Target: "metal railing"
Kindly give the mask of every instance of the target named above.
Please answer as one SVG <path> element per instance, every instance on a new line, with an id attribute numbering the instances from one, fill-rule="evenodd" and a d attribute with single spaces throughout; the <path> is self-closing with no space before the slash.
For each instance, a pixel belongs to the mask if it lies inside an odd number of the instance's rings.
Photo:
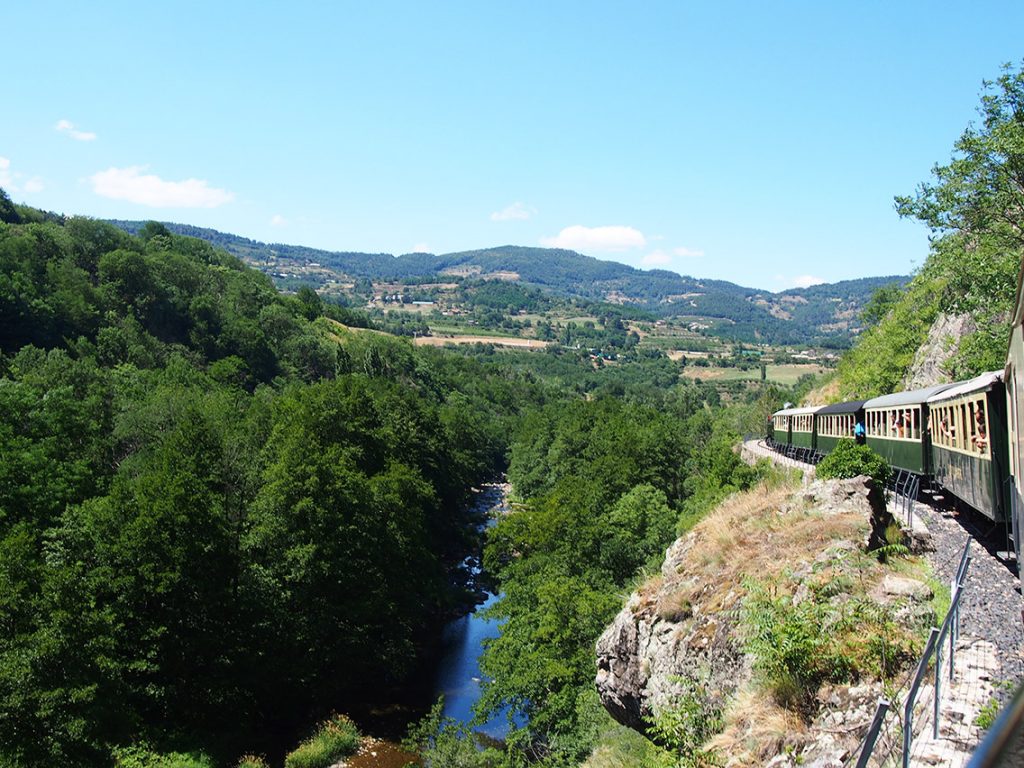
<path id="1" fill-rule="evenodd" d="M 967 538 L 954 578 L 950 606 L 940 628 L 932 627 L 923 653 L 904 699 L 902 731 L 902 768 L 909 768 L 914 738 L 914 715 L 920 688 L 931 665 L 933 654 L 936 659 L 933 668 L 934 676 L 932 736 L 937 739 L 941 720 L 940 713 L 943 679 L 943 648 L 948 639 L 949 680 L 954 679 L 956 644 L 959 639 L 960 617 L 960 603 L 964 590 L 964 584 L 971 560 L 970 551 L 971 539 Z M 856 768 L 865 768 L 874 752 L 885 717 L 892 704 L 887 698 L 880 698 L 873 721 L 866 735 L 855 764 Z"/>
<path id="2" fill-rule="evenodd" d="M 887 712 L 891 706 L 891 701 L 885 697 L 881 697 L 877 706 L 875 714 L 866 736 L 864 744 L 856 764 L 854 768 L 866 768 L 866 767 L 871 756 Z"/>
<path id="3" fill-rule="evenodd" d="M 894 493 L 895 503 L 906 523 L 908 528 L 912 528 L 913 506 L 918 497 L 920 489 L 921 476 L 910 471 L 899 469 L 889 483 Z"/>

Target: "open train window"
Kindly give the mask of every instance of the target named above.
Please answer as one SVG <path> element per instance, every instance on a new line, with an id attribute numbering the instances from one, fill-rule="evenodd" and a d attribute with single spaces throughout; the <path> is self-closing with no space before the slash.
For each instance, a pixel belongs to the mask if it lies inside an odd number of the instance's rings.
<path id="1" fill-rule="evenodd" d="M 931 436 L 934 444 L 958 451 L 986 456 L 990 456 L 987 403 L 983 394 L 970 399 L 933 407 L 931 418 Z"/>

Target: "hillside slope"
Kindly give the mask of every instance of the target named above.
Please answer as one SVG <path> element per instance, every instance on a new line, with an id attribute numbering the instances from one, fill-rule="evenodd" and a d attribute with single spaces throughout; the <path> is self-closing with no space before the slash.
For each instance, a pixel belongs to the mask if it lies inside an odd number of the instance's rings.
<path id="1" fill-rule="evenodd" d="M 906 283 L 905 276 L 872 277 L 775 293 L 740 286 L 727 281 L 700 279 L 665 270 L 640 270 L 617 262 L 601 260 L 568 250 L 525 247 L 511 245 L 446 254 L 416 253 L 401 255 L 336 252 L 283 244 L 268 244 L 212 230 L 172 223 L 163 224 L 174 233 L 201 238 L 272 274 L 313 265 L 331 270 L 345 280 L 398 281 L 437 277 L 458 278 L 491 278 L 515 281 L 563 296 L 635 306 L 661 315 L 726 320 L 725 335 L 741 340 L 788 344 L 809 343 L 845 347 L 858 330 L 859 313 L 879 287 Z M 115 225 L 131 233 L 141 231 L 144 221 L 113 221 Z"/>

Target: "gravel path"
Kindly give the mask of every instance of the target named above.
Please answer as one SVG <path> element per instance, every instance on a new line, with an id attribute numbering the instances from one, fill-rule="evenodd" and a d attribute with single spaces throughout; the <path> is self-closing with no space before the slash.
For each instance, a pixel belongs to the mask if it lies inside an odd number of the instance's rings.
<path id="1" fill-rule="evenodd" d="M 971 537 L 971 561 L 961 602 L 961 636 L 983 639 L 993 643 L 999 666 L 997 682 L 1017 683 L 1024 678 L 1024 625 L 1020 584 L 1015 572 L 1015 563 L 1011 554 L 1007 557 L 1008 544 L 1002 526 L 995 526 L 985 517 L 972 511 L 957 512 L 953 510 L 934 507 L 919 502 L 914 504 L 914 512 L 929 530 L 933 551 L 925 553 L 937 576 L 947 583 L 951 582 L 967 539 Z M 1000 690 L 1001 698 L 1008 698 L 1010 692 L 1004 687 Z"/>

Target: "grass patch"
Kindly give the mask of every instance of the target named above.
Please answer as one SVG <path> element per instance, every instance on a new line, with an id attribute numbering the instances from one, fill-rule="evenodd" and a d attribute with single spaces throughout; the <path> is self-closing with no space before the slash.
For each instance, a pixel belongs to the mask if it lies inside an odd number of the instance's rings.
<path id="1" fill-rule="evenodd" d="M 236 767 L 237 768 L 269 768 L 269 764 L 263 756 L 248 755 L 241 757 Z"/>
<path id="2" fill-rule="evenodd" d="M 335 715 L 320 725 L 315 734 L 301 744 L 285 757 L 285 768 L 327 768 L 339 760 L 356 752 L 359 746 L 360 735 L 354 724 L 347 717 Z"/>
<path id="3" fill-rule="evenodd" d="M 582 764 L 581 768 L 651 768 L 655 766 L 668 766 L 666 753 L 637 731 L 620 725 L 615 725 L 602 732 L 588 759 Z"/>
<path id="4" fill-rule="evenodd" d="M 787 746 L 795 748 L 803 743 L 807 730 L 806 724 L 797 714 L 782 707 L 757 689 L 748 687 L 738 692 L 729 704 L 724 714 L 728 728 L 710 740 L 707 745 L 709 749 L 729 757 L 737 765 L 762 765 L 775 756 L 784 752 Z"/>

